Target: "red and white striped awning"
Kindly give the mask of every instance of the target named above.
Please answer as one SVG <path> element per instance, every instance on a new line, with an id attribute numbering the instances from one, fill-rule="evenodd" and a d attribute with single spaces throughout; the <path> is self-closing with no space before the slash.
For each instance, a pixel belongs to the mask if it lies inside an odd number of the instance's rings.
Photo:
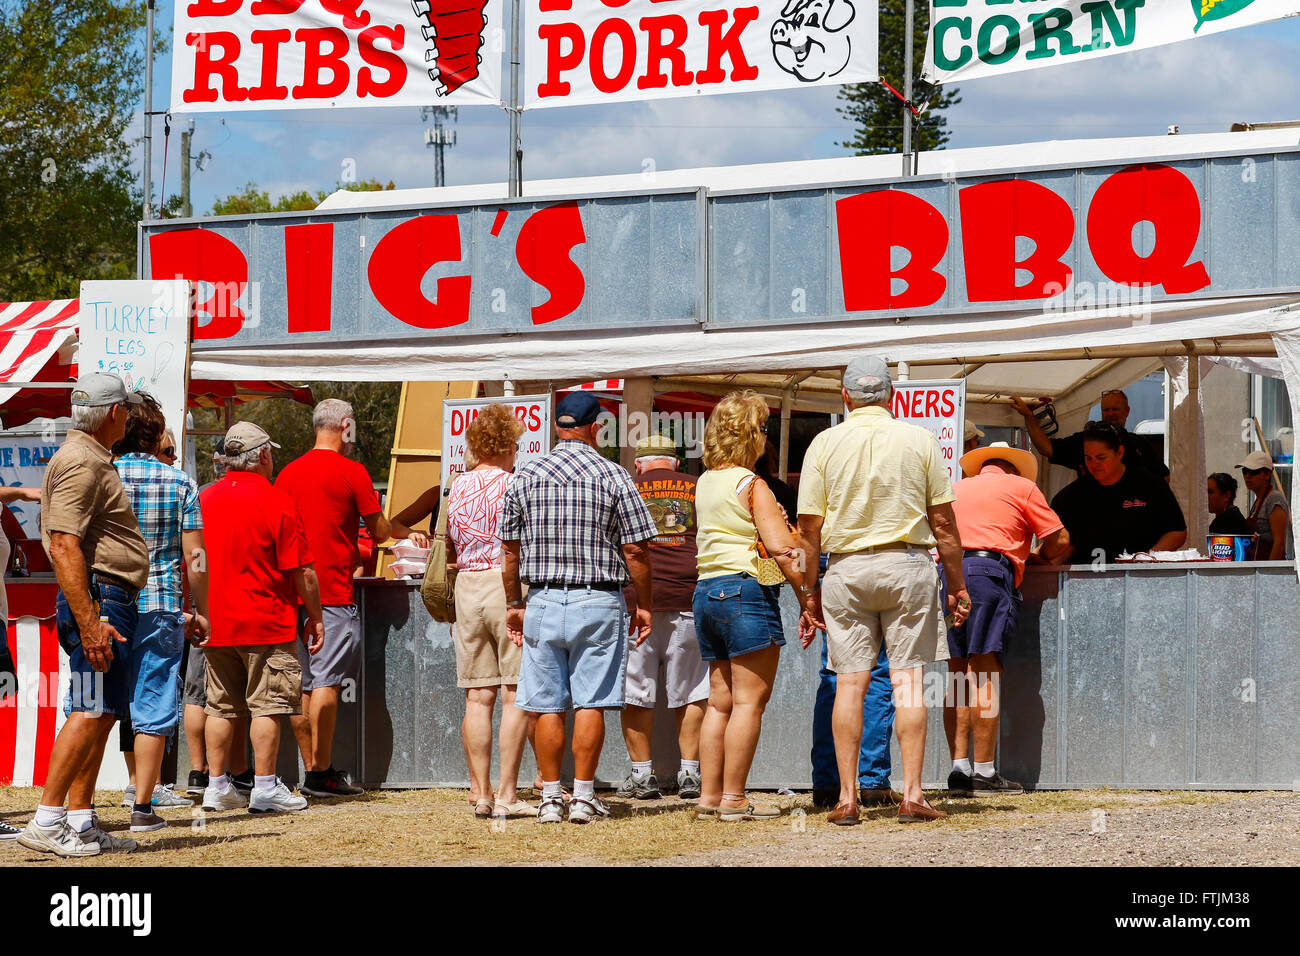
<path id="1" fill-rule="evenodd" d="M 78 298 L 37 302 L 0 303 L 0 413 L 5 427 L 17 427 L 39 417 L 60 417 L 69 414 L 68 393 L 60 389 L 23 388 L 21 383 L 47 382 L 59 383 L 75 381 L 79 372 L 74 361 L 77 342 Z M 224 407 L 228 399 L 240 404 L 273 396 L 285 396 L 303 404 L 314 404 L 311 388 L 280 381 L 211 381 L 190 379 L 189 407 Z"/>
<path id="2" fill-rule="evenodd" d="M 576 390 L 610 392 L 622 391 L 625 382 L 621 379 L 606 379 L 572 386 L 557 390 L 561 392 L 576 391 Z"/>
<path id="3" fill-rule="evenodd" d="M 5 383 L 36 381 L 49 360 L 63 348 L 76 344 L 79 299 L 62 299 L 33 302 L 0 303 L 0 405 L 18 391 L 18 387 L 7 387 Z"/>

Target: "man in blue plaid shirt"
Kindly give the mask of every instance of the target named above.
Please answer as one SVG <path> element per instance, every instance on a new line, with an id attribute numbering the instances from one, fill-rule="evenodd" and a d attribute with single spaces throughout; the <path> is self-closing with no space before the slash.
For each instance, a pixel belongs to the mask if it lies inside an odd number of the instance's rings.
<path id="1" fill-rule="evenodd" d="M 512 641 L 523 650 L 516 705 L 535 716 L 535 750 L 544 796 L 538 811 L 538 823 L 561 822 L 565 808 L 560 781 L 565 735 L 565 712 L 575 709 L 573 741 L 575 780 L 568 821 L 582 824 L 608 816 L 608 808 L 594 793 L 594 777 L 604 739 L 604 709 L 623 707 L 628 635 L 635 635 L 638 645 L 650 635 L 652 625 L 651 584 L 648 543 L 657 533 L 655 523 L 628 473 L 597 451 L 599 403 L 589 393 L 573 392 L 561 399 L 556 409 L 557 446 L 550 454 L 519 468 L 503 499 L 500 532 L 503 543 L 502 571 L 507 600 L 507 627 Z M 622 591 L 630 579 L 635 588 L 637 607 L 625 608 Z M 527 603 L 522 598 L 521 578 L 530 585 Z"/>
<path id="2" fill-rule="evenodd" d="M 202 518 L 196 482 L 181 470 L 163 463 L 156 456 L 166 428 L 163 412 L 151 396 L 144 394 L 142 404 L 132 406 L 124 438 L 114 446 L 115 464 L 150 553 L 149 578 L 137 601 L 138 623 L 130 661 L 130 716 L 134 731 L 135 785 L 130 828 L 135 832 L 155 831 L 167 825 L 152 806 L 168 738 L 175 732 L 180 706 L 179 670 L 186 640 L 186 616 L 183 612 L 182 569 L 188 575 L 191 593 L 198 610 L 191 627 L 194 643 L 206 641 L 208 601 Z M 187 805 L 191 802 L 167 794 L 166 806 Z"/>

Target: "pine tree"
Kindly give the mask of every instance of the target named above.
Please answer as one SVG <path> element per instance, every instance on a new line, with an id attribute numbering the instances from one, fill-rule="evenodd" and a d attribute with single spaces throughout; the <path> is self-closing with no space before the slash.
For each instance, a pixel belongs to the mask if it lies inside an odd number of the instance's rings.
<path id="1" fill-rule="evenodd" d="M 837 108 L 840 114 L 853 121 L 855 128 L 852 138 L 839 144 L 860 155 L 902 152 L 904 103 L 881 83 L 860 83 L 840 87 L 839 98 L 845 102 Z M 921 81 L 929 22 L 928 0 L 915 0 L 914 23 L 913 101 L 919 108 L 928 101 L 928 107 L 922 116 L 913 120 L 913 148 L 920 151 L 941 149 L 950 136 L 944 111 L 960 102 L 957 88 L 949 86 L 936 86 Z M 904 0 L 879 0 L 879 57 L 881 78 L 903 93 L 903 83 L 905 8 Z"/>

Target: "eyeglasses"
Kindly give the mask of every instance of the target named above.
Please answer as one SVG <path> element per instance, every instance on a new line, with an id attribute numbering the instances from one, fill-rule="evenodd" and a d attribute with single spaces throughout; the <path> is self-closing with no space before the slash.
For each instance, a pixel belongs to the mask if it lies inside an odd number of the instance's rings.
<path id="1" fill-rule="evenodd" d="M 1092 432 L 1105 432 L 1113 434 L 1117 437 L 1122 437 L 1119 427 L 1110 422 L 1104 421 L 1088 421 L 1085 427 L 1085 431 Z"/>
<path id="2" fill-rule="evenodd" d="M 176 455 L 176 450 L 174 446 L 168 446 L 159 450 L 161 455 L 174 458 Z"/>
<path id="3" fill-rule="evenodd" d="M 1257 469 L 1251 469 L 1243 468 L 1242 471 L 1243 475 L 1252 476 L 1266 474 L 1272 470 L 1265 468 Z"/>

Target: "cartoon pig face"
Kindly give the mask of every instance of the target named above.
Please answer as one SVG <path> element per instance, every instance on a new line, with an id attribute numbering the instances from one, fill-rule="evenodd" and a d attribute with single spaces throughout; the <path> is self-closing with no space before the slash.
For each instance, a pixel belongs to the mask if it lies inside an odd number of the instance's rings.
<path id="1" fill-rule="evenodd" d="M 781 69 L 808 83 L 838 74 L 848 64 L 851 51 L 851 40 L 845 28 L 854 19 L 855 11 L 849 0 L 788 0 L 778 20 L 773 24 L 771 35 L 774 58 Z"/>

